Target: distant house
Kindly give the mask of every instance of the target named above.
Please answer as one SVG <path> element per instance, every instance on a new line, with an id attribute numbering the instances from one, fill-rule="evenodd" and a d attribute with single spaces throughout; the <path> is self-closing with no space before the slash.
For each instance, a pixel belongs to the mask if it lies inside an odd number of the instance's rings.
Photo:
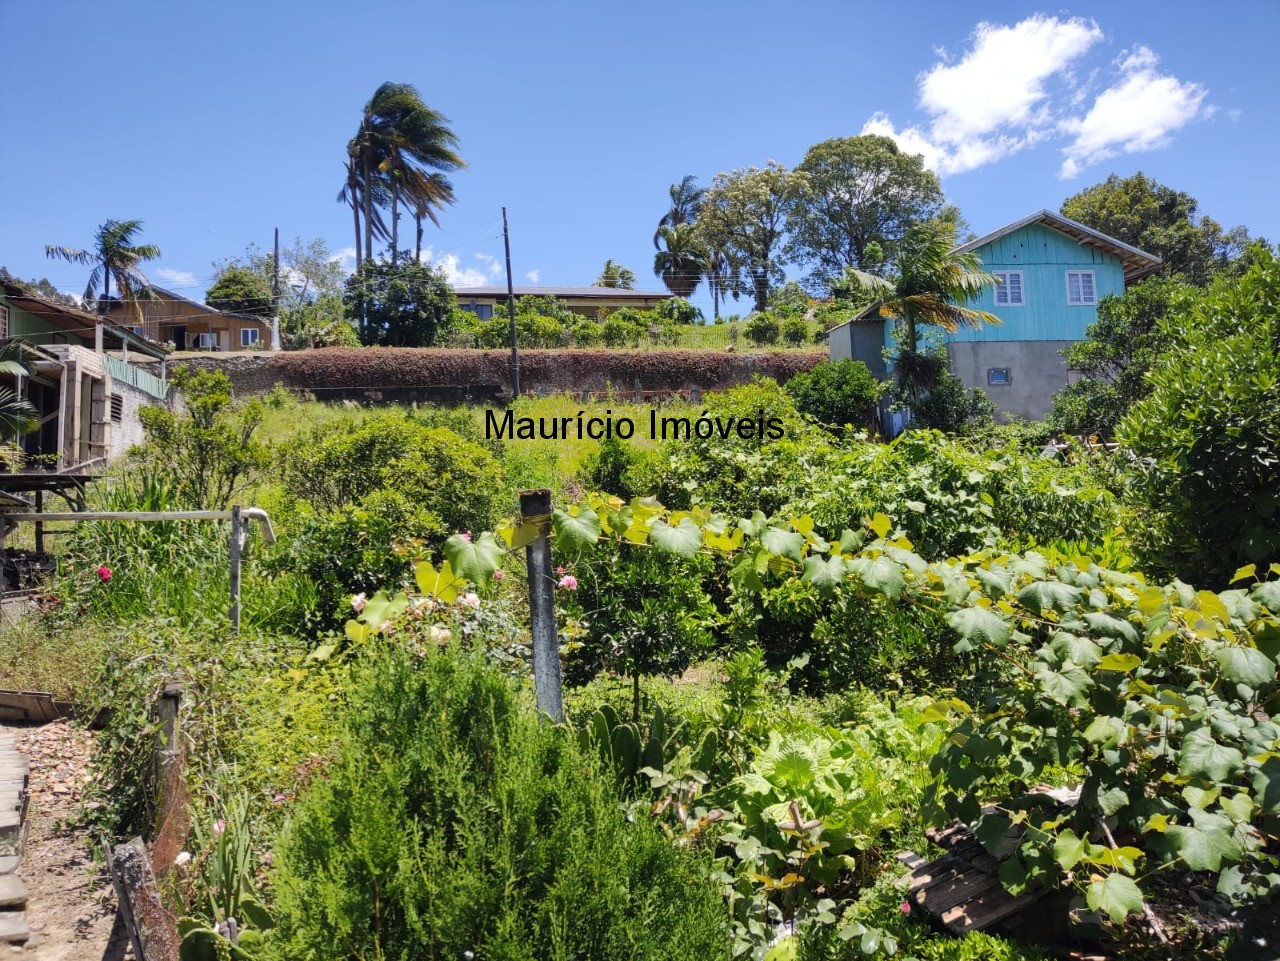
<path id="1" fill-rule="evenodd" d="M 580 287 L 530 286 L 515 286 L 514 295 L 517 300 L 527 297 L 552 297 L 574 312 L 595 319 L 623 307 L 650 311 L 661 301 L 668 298 L 669 294 L 593 286 Z M 455 288 L 458 306 L 475 314 L 482 319 L 493 318 L 495 305 L 507 303 L 507 287 L 499 285 Z"/>
<path id="2" fill-rule="evenodd" d="M 39 428 L 21 439 L 22 448 L 37 468 L 62 473 L 81 473 L 95 468 L 143 440 L 138 410 L 143 405 L 168 403 L 169 386 L 162 374 L 168 351 L 134 332 L 88 312 L 35 297 L 17 285 L 0 282 L 0 342 L 19 339 L 29 346 L 29 354 L 24 361 L 30 376 L 0 378 L 9 389 L 26 398 L 38 410 Z"/>
<path id="3" fill-rule="evenodd" d="M 1133 283 L 1159 268 L 1162 259 L 1051 211 L 1042 210 L 956 248 L 961 252 L 977 252 L 985 269 L 1001 281 L 968 305 L 999 316 L 1001 324 L 943 334 L 953 371 L 967 386 L 984 390 L 1000 412 L 1039 420 L 1051 411 L 1053 394 L 1075 380 L 1062 351 L 1085 338 L 1086 328 L 1097 320 L 1097 302 L 1107 294 L 1120 294 Z M 866 314 L 830 331 L 829 348 L 832 359 L 852 358 L 864 361 L 878 377 L 887 375 L 882 349 L 895 345 L 891 322 Z"/>
<path id="4" fill-rule="evenodd" d="M 134 310 L 134 302 L 111 301 L 107 315 L 118 324 L 127 327 L 157 343 L 172 343 L 177 351 L 235 351 L 270 347 L 271 343 L 271 320 L 259 316 L 219 310 L 161 287 L 150 285 L 154 298 L 137 300 Z"/>

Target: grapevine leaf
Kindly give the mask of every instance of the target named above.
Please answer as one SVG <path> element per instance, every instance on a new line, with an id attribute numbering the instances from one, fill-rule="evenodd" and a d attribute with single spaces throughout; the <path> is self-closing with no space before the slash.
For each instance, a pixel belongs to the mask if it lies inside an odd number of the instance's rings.
<path id="1" fill-rule="evenodd" d="M 1276 665 L 1262 652 L 1253 648 L 1233 645 L 1222 647 L 1214 653 L 1224 679 L 1233 683 L 1243 684 L 1256 690 L 1274 679 L 1276 675 Z"/>
<path id="2" fill-rule="evenodd" d="M 867 523 L 870 528 L 882 539 L 886 537 L 892 528 L 892 521 L 885 514 L 877 512 Z"/>
<path id="3" fill-rule="evenodd" d="M 1141 891 L 1132 879 L 1122 874 L 1113 872 L 1101 880 L 1091 883 L 1086 892 L 1086 899 L 1089 909 L 1106 913 L 1113 922 L 1120 923 L 1130 912 L 1140 912 L 1143 907 L 1143 899 Z"/>
<path id="4" fill-rule="evenodd" d="M 1087 846 L 1087 840 L 1077 837 L 1072 830 L 1068 829 L 1058 835 L 1054 845 L 1054 857 L 1063 871 L 1069 871 L 1084 857 Z"/>
<path id="5" fill-rule="evenodd" d="M 1141 664 L 1141 660 L 1138 656 L 1131 654 L 1122 654 L 1112 653 L 1102 657 L 1097 666 L 1098 671 L 1126 673 L 1132 672 Z"/>
<path id="6" fill-rule="evenodd" d="M 1082 594 L 1081 589 L 1056 581 L 1036 581 L 1023 588 L 1017 595 L 1018 603 L 1038 613 L 1055 610 L 1064 611 L 1078 603 Z"/>
<path id="7" fill-rule="evenodd" d="M 960 635 L 963 651 L 958 643 L 955 649 L 962 653 L 973 650 L 979 644 L 989 644 L 996 647 L 1002 647 L 1007 644 L 1012 635 L 1012 626 L 1005 620 L 988 609 L 972 607 L 950 613 L 946 621 Z"/>
<path id="8" fill-rule="evenodd" d="M 652 544 L 659 550 L 688 558 L 696 555 L 702 546 L 703 538 L 701 529 L 689 517 L 685 517 L 674 527 L 662 521 L 655 522 L 651 531 Z"/>
<path id="9" fill-rule="evenodd" d="M 1093 683 L 1089 675 L 1076 664 L 1069 662 L 1056 669 L 1042 663 L 1036 665 L 1035 670 L 1039 678 L 1043 692 L 1050 700 L 1071 706 L 1081 706 L 1084 701 L 1084 694 Z"/>
<path id="10" fill-rule="evenodd" d="M 1241 851 L 1233 836 L 1233 826 L 1231 821 L 1222 815 L 1192 809 L 1188 812 L 1194 825 L 1170 825 L 1164 832 L 1163 839 L 1184 862 L 1189 869 L 1195 871 L 1219 871 L 1224 861 L 1233 862 L 1239 859 Z"/>
<path id="11" fill-rule="evenodd" d="M 859 577 L 865 589 L 874 593 L 878 593 L 893 601 L 898 599 L 905 588 L 905 583 L 902 566 L 883 555 L 872 560 L 861 556 L 849 564 L 850 567 Z"/>
<path id="12" fill-rule="evenodd" d="M 1256 584 L 1253 588 L 1251 594 L 1254 600 L 1261 604 L 1274 614 L 1280 615 L 1280 580 L 1271 580 L 1266 582 Z"/>
<path id="13" fill-rule="evenodd" d="M 497 568 L 504 552 L 501 546 L 490 532 L 485 532 L 471 539 L 455 534 L 445 542 L 443 550 L 454 573 L 458 576 L 466 579 L 481 587 L 487 586 Z"/>
<path id="14" fill-rule="evenodd" d="M 601 534 L 601 527 L 599 517 L 591 508 L 583 506 L 575 515 L 558 509 L 553 513 L 553 528 L 558 549 L 569 552 L 577 552 L 593 546 L 598 540 Z"/>
<path id="15" fill-rule="evenodd" d="M 760 539 L 761 543 L 770 554 L 776 557 L 786 557 L 796 561 L 801 561 L 804 542 L 803 535 L 792 531 L 788 531 L 775 527 L 770 527 L 762 533 Z"/>
<path id="16" fill-rule="evenodd" d="M 843 583 L 846 571 L 844 559 L 837 557 L 823 557 L 810 556 L 804 560 L 804 571 L 801 580 L 811 585 L 823 596 L 830 596 Z"/>
<path id="17" fill-rule="evenodd" d="M 1233 584 L 1239 581 L 1254 577 L 1256 573 L 1256 564 L 1250 564 L 1238 569 L 1234 574 L 1229 583 Z"/>
<path id="18" fill-rule="evenodd" d="M 1243 767 L 1243 757 L 1237 749 L 1217 743 L 1208 729 L 1202 727 L 1193 731 L 1183 738 L 1179 772 L 1190 777 L 1201 776 L 1213 781 L 1221 782 L 1226 780 Z"/>

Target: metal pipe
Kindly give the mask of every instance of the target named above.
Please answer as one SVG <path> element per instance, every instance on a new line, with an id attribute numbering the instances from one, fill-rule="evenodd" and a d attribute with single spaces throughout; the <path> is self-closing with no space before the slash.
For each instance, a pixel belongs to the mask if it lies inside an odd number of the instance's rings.
<path id="1" fill-rule="evenodd" d="M 2 514 L 3 518 L 11 522 L 55 522 L 98 520 L 153 521 L 206 520 L 230 520 L 233 516 L 231 510 L 211 511 L 67 512 L 49 513 L 15 512 Z M 264 539 L 270 544 L 276 543 L 276 536 L 266 511 L 259 508 L 246 508 L 241 511 L 242 518 L 258 521 L 263 527 Z"/>

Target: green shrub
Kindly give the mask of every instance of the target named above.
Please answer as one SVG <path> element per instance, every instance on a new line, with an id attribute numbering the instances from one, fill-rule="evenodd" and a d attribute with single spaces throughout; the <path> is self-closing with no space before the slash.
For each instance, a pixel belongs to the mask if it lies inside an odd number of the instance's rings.
<path id="1" fill-rule="evenodd" d="M 572 733 L 539 722 L 498 672 L 467 653 L 429 650 L 422 659 L 389 651 L 355 684 L 343 753 L 298 804 L 276 848 L 272 882 L 278 927 L 270 940 L 277 958 L 429 957 L 645 959 L 728 958 L 727 912 L 705 865 L 694 854 L 674 848 L 648 820 L 627 821 L 606 778 L 593 774 Z"/>
<path id="2" fill-rule="evenodd" d="M 847 359 L 832 363 L 820 363 L 807 372 L 796 375 L 786 384 L 786 390 L 802 413 L 808 413 L 828 428 L 838 431 L 844 425 L 851 425 L 860 430 L 868 425 L 877 400 L 883 390 L 883 385 L 874 378 L 866 365 L 861 362 Z"/>
<path id="3" fill-rule="evenodd" d="M 624 311 L 618 311 L 607 319 L 602 326 L 602 337 L 606 346 L 614 348 L 638 346 L 641 338 L 644 333 L 644 328 L 638 323 L 632 321 L 623 316 L 618 316 Z"/>
<path id="4" fill-rule="evenodd" d="M 912 404 L 912 427 L 934 429 L 947 433 L 962 435 L 974 433 L 990 426 L 993 422 L 995 406 L 983 391 L 977 388 L 969 389 L 952 371 L 945 369 L 940 370 L 934 385 Z"/>
<path id="5" fill-rule="evenodd" d="M 744 333 L 749 340 L 757 346 L 773 345 L 777 343 L 780 335 L 780 325 L 774 316 L 768 313 L 756 313 L 749 318 L 744 327 Z"/>
<path id="6" fill-rule="evenodd" d="M 810 332 L 809 324 L 802 317 L 792 317 L 785 320 L 781 326 L 781 337 L 784 343 L 793 347 L 801 347 L 809 340 Z"/>
<path id="7" fill-rule="evenodd" d="M 660 320 L 677 325 L 688 325 L 701 322 L 703 316 L 701 310 L 690 303 L 687 299 L 679 297 L 672 297 L 659 301 L 653 312 Z"/>

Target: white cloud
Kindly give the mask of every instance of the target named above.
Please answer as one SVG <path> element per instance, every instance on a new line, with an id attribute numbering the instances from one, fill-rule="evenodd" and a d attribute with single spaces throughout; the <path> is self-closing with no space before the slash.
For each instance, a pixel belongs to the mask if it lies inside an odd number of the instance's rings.
<path id="1" fill-rule="evenodd" d="M 1171 134 L 1194 120 L 1211 115 L 1214 109 L 1204 102 L 1208 92 L 1203 86 L 1157 72 L 1158 56 L 1146 46 L 1138 46 L 1122 55 L 1118 62 L 1121 80 L 1098 95 L 1087 114 L 1064 124 L 1064 129 L 1074 135 L 1074 140 L 1063 151 L 1064 159 L 1058 175 L 1066 180 L 1075 177 L 1085 168 L 1121 153 L 1131 153 L 1157 149 L 1169 143 Z"/>
<path id="2" fill-rule="evenodd" d="M 540 279 L 540 271 L 536 269 L 528 272 L 525 275 L 531 284 L 537 284 Z"/>
<path id="3" fill-rule="evenodd" d="M 155 274 L 158 279 L 172 286 L 190 288 L 199 286 L 199 281 L 193 272 L 162 267 L 155 270 Z"/>
<path id="4" fill-rule="evenodd" d="M 356 248 L 349 246 L 338 250 L 329 258 L 329 262 L 334 263 L 339 263 L 343 270 L 349 273 L 354 271 L 355 267 Z"/>
<path id="5" fill-rule="evenodd" d="M 449 283 L 456 287 L 485 286 L 489 281 L 489 277 L 483 270 L 471 267 L 462 267 L 459 255 L 452 253 L 437 254 L 432 247 L 425 247 L 421 254 L 421 262 L 430 264 L 442 270 Z"/>
<path id="6" fill-rule="evenodd" d="M 1075 138 L 1063 151 L 1062 177 L 1074 176 L 1082 168 L 1118 153 L 1153 149 L 1167 144 L 1170 133 L 1212 110 L 1202 103 L 1207 92 L 1199 85 L 1157 73 L 1157 54 L 1140 44 L 1125 52 L 1117 62 L 1121 80 L 1094 97 L 1100 71 L 1087 55 L 1105 38 L 1102 30 L 1094 20 L 1033 15 L 1010 26 L 983 22 L 976 27 L 963 54 L 957 58 L 935 47 L 938 60 L 918 77 L 919 105 L 928 120 L 899 127 L 882 111 L 869 117 L 861 133 L 889 136 L 905 151 L 922 155 L 927 166 L 943 175 L 971 171 L 1051 139 Z"/>

